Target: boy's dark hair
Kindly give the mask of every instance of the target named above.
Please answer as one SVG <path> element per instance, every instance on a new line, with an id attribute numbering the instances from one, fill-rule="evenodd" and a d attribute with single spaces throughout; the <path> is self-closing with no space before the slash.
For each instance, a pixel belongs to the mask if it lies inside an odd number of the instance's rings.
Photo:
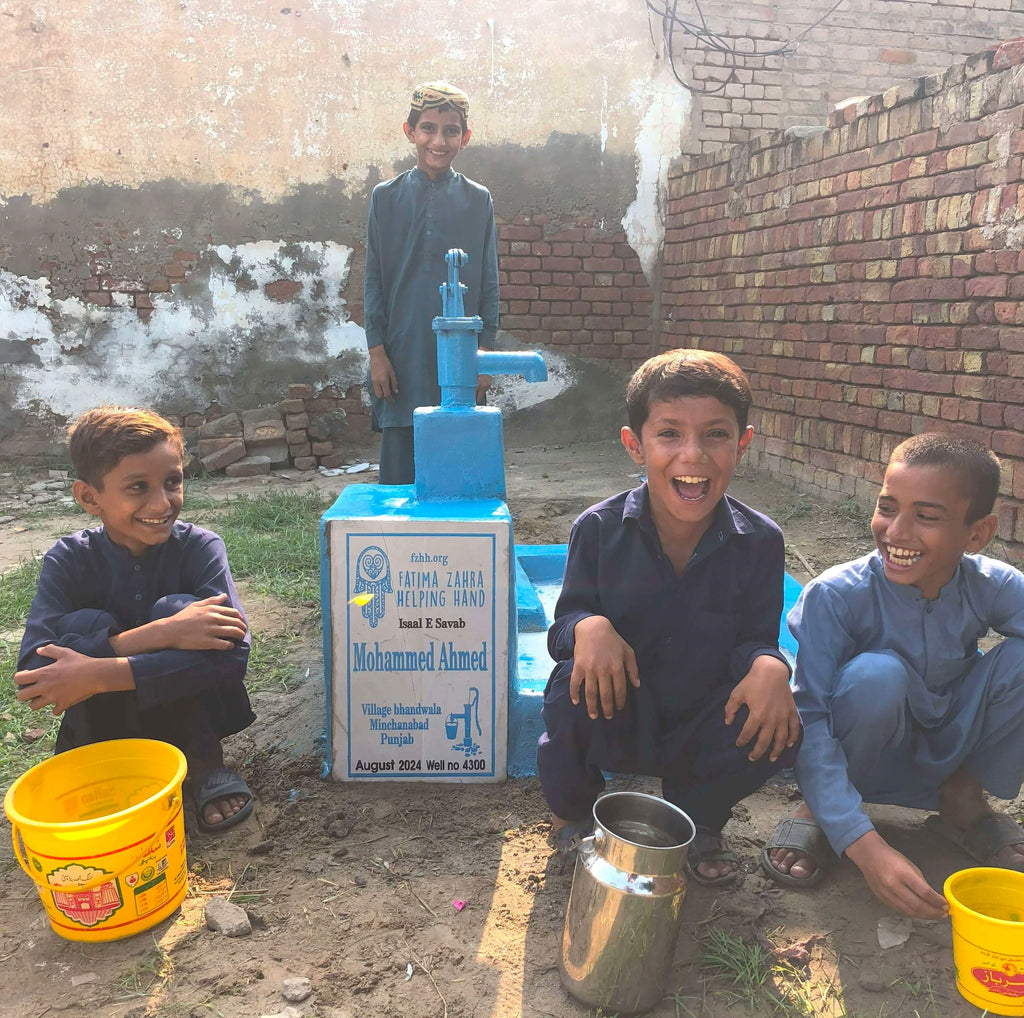
<path id="1" fill-rule="evenodd" d="M 424 112 L 446 112 L 453 111 L 459 113 L 462 130 L 464 136 L 468 128 L 468 124 L 466 116 L 454 105 L 446 102 L 445 104 L 431 108 L 430 110 L 418 110 L 411 107 L 406 122 L 410 129 L 415 129 L 416 125 Z"/>
<path id="2" fill-rule="evenodd" d="M 901 462 L 908 466 L 937 467 L 953 475 L 962 496 L 969 500 L 965 523 L 972 523 L 991 513 L 997 496 L 1000 483 L 1000 461 L 994 453 L 975 441 L 940 432 L 925 432 L 909 438 L 895 448 L 890 457 L 890 463 Z"/>
<path id="3" fill-rule="evenodd" d="M 675 349 L 649 359 L 636 370 L 627 385 L 626 402 L 629 426 L 638 437 L 649 415 L 652 403 L 690 396 L 713 396 L 733 410 L 741 431 L 745 431 L 752 398 L 749 382 L 742 370 L 729 358 L 719 352 L 690 349 Z"/>
<path id="4" fill-rule="evenodd" d="M 89 410 L 80 416 L 68 430 L 69 452 L 77 477 L 101 491 L 103 479 L 125 456 L 146 452 L 162 442 L 171 442 L 183 456 L 183 442 L 180 430 L 158 414 L 144 409 L 115 406 L 104 406 Z"/>

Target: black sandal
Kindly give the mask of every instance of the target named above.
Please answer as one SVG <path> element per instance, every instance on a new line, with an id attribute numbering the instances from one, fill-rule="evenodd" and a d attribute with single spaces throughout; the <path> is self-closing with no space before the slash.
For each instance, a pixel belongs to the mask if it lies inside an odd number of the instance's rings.
<path id="1" fill-rule="evenodd" d="M 690 877 L 700 885 L 711 887 L 733 884 L 739 877 L 739 859 L 731 849 L 721 832 L 716 832 L 704 827 L 698 826 L 694 837 L 689 846 L 685 865 Z M 735 869 L 714 878 L 704 876 L 697 868 L 702 862 L 731 862 L 736 864 Z"/>
<path id="2" fill-rule="evenodd" d="M 244 779 L 236 772 L 225 766 L 218 766 L 207 771 L 197 783 L 193 783 L 192 791 L 199 829 L 208 833 L 220 832 L 239 823 L 250 815 L 254 806 L 254 796 Z M 206 806 L 217 800 L 242 795 L 248 796 L 247 801 L 237 812 L 213 824 L 206 822 L 203 815 Z"/>
<path id="3" fill-rule="evenodd" d="M 760 855 L 760 863 L 765 875 L 780 885 L 799 888 L 809 888 L 817 885 L 824 879 L 828 865 L 832 858 L 832 851 L 822 830 L 815 820 L 801 817 L 787 817 L 779 822 Z M 814 873 L 807 877 L 795 877 L 776 868 L 770 856 L 777 849 L 795 851 L 807 856 L 817 865 Z"/>

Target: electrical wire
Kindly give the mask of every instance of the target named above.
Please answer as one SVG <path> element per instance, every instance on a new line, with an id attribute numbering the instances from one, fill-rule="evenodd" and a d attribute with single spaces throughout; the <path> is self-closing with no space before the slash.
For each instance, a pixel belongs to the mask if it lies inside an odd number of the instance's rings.
<path id="1" fill-rule="evenodd" d="M 649 21 L 653 13 L 662 19 L 662 34 L 673 75 L 683 87 L 696 94 L 711 95 L 722 91 L 730 83 L 735 80 L 739 61 L 776 56 L 788 56 L 795 53 L 804 37 L 812 30 L 820 25 L 842 4 L 844 0 L 837 0 L 828 11 L 798 34 L 781 45 L 771 49 L 758 51 L 758 41 L 748 36 L 741 37 L 749 40 L 753 48 L 749 50 L 738 50 L 723 37 L 709 28 L 699 0 L 692 0 L 701 24 L 681 18 L 678 13 L 679 0 L 664 0 L 660 8 L 653 0 L 645 0 Z M 697 41 L 728 57 L 729 75 L 714 87 L 701 87 L 684 80 L 676 66 L 675 33 L 677 28 Z"/>

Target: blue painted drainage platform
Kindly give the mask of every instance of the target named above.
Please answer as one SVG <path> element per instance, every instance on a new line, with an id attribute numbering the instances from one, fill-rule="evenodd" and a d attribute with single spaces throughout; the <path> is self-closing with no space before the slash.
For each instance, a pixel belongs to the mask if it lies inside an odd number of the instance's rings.
<path id="1" fill-rule="evenodd" d="M 536 744 L 544 729 L 541 713 L 543 692 L 553 665 L 547 651 L 547 631 L 553 619 L 555 604 L 560 593 L 568 545 L 515 545 L 515 569 L 517 624 L 515 657 L 516 665 L 512 672 L 509 694 L 507 773 L 511 777 L 526 777 L 536 774 Z M 792 662 L 798 646 L 785 624 L 785 617 L 795 604 L 801 589 L 800 583 L 787 573 L 785 577 L 783 615 L 780 621 L 779 644 Z"/>

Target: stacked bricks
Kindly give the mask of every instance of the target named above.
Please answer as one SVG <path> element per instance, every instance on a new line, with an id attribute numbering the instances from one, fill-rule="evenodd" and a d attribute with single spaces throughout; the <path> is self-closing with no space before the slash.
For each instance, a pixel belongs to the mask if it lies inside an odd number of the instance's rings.
<path id="1" fill-rule="evenodd" d="M 528 345 L 542 343 L 559 351 L 608 360 L 623 360 L 632 363 L 645 359 L 652 351 L 652 289 L 645 278 L 638 258 L 621 230 L 611 231 L 600 229 L 592 217 L 579 217 L 568 224 L 551 222 L 546 214 L 524 214 L 497 225 L 501 308 L 500 326 Z"/>
<path id="2" fill-rule="evenodd" d="M 122 307 L 133 308 L 144 323 L 148 322 L 154 310 L 151 294 L 170 293 L 173 284 L 182 282 L 197 257 L 197 253 L 176 247 L 177 239 L 174 235 L 164 235 L 163 242 L 170 249 L 165 262 L 146 263 L 142 267 L 143 278 L 134 279 L 121 278 L 112 274 L 111 267 L 116 258 L 112 250 L 114 238 L 106 235 L 101 238 L 103 246 L 93 245 L 87 249 L 90 257 L 88 278 L 83 282 L 83 301 L 105 307 Z"/>
<path id="3" fill-rule="evenodd" d="M 755 462 L 809 490 L 872 499 L 892 448 L 911 433 L 946 429 L 979 441 L 999 454 L 1003 465 L 998 536 L 1010 561 L 1024 561 L 1024 140 L 1024 40 L 1015 40 L 980 54 L 938 76 L 920 78 L 834 114 L 829 130 L 793 143 L 781 134 L 761 136 L 745 145 L 683 161 L 671 174 L 662 301 L 664 344 L 721 350 L 745 367 L 754 388 Z"/>
<path id="4" fill-rule="evenodd" d="M 893 85 L 941 72 L 983 47 L 1020 32 L 1021 0 L 884 0 L 847 0 L 830 12 L 835 0 L 748 0 L 740 6 L 725 0 L 702 0 L 701 17 L 717 38 L 717 46 L 675 27 L 671 49 L 681 78 L 692 86 L 694 128 L 685 142 L 693 153 L 708 153 L 729 144 L 746 142 L 759 133 L 797 125 L 824 124 L 834 104 L 850 97 L 878 94 Z M 697 22 L 692 8 L 678 16 Z"/>
<path id="5" fill-rule="evenodd" d="M 328 468 L 338 467 L 350 459 L 341 446 L 362 439 L 369 434 L 369 419 L 362 405 L 360 386 L 353 386 L 341 397 L 332 385 L 315 394 L 310 384 L 295 384 L 288 387 L 287 397 L 276 405 L 224 415 L 217 406 L 208 417 L 190 412 L 180 419 L 187 447 L 196 451 L 204 469 L 209 472 L 223 469 L 228 476 L 239 477 L 267 473 L 274 468 L 293 466 L 298 470 L 311 471 L 322 465 Z"/>

